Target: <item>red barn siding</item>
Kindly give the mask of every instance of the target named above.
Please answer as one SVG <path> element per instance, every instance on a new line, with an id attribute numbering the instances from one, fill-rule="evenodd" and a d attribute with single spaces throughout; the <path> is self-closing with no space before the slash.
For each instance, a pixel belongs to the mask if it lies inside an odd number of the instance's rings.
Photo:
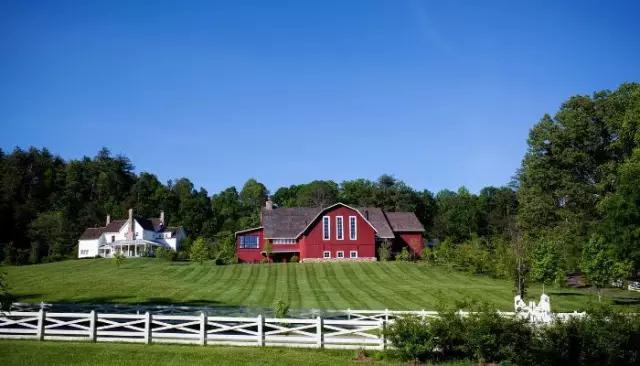
<path id="1" fill-rule="evenodd" d="M 349 253 L 352 249 L 358 251 L 358 258 L 375 257 L 375 230 L 362 217 L 357 211 L 343 206 L 338 206 L 322 214 L 311 226 L 305 233 L 300 243 L 301 255 L 301 259 L 310 259 L 308 258 L 322 259 L 324 251 L 331 251 L 331 259 L 335 259 L 338 251 L 344 251 L 345 258 L 349 258 Z M 342 216 L 344 225 L 344 239 L 340 240 L 336 239 L 336 216 Z M 356 216 L 357 222 L 357 236 L 356 240 L 351 240 L 349 232 L 349 216 Z M 324 240 L 322 235 L 323 225 L 322 217 L 330 216 L 330 240 Z"/>
<path id="2" fill-rule="evenodd" d="M 261 261 L 264 257 L 261 253 L 264 249 L 264 245 L 263 240 L 264 240 L 263 229 L 255 229 L 257 230 L 248 231 L 237 235 L 236 240 L 236 253 L 240 262 L 249 262 L 249 263 Z M 258 248 L 253 249 L 240 248 L 240 236 L 254 236 L 259 235 L 258 244 Z"/>
<path id="3" fill-rule="evenodd" d="M 406 232 L 404 233 L 398 233 L 397 239 L 401 244 L 409 247 L 410 251 L 412 251 L 414 255 L 420 257 L 424 248 L 423 238 L 421 233 L 411 232 Z"/>

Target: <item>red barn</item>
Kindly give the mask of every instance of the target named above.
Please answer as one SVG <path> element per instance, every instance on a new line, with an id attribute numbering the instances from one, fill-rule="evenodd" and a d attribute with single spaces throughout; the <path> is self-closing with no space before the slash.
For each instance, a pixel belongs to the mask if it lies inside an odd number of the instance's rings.
<path id="1" fill-rule="evenodd" d="M 395 252 L 406 246 L 413 255 L 420 256 L 423 248 L 423 227 L 413 212 L 386 212 L 379 208 L 374 207 L 356 208 L 340 203 L 324 208 L 295 207 L 291 208 L 275 208 L 269 200 L 261 212 L 261 226 L 236 232 L 236 253 L 240 262 L 258 262 L 266 258 L 265 249 L 267 242 L 271 244 L 271 258 L 275 261 L 289 260 L 295 255 L 302 261 L 343 260 L 376 260 L 376 249 L 384 240 L 391 244 Z"/>

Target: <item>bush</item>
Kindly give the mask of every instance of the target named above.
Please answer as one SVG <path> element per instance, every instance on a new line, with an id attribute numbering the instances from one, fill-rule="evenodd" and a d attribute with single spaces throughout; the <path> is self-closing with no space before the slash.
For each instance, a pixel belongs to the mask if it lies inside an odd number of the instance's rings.
<path id="1" fill-rule="evenodd" d="M 176 254 L 176 260 L 179 261 L 186 261 L 189 259 L 189 255 L 187 251 L 185 250 L 179 250 Z"/>
<path id="2" fill-rule="evenodd" d="M 290 307 L 291 306 L 279 298 L 274 304 L 273 308 L 274 316 L 277 318 L 285 318 L 288 314 Z"/>
<path id="3" fill-rule="evenodd" d="M 157 258 L 168 261 L 172 261 L 176 260 L 177 254 L 176 252 L 168 248 L 167 248 L 160 247 L 156 249 L 155 254 L 156 258 Z"/>
<path id="4" fill-rule="evenodd" d="M 473 359 L 483 362 L 507 363 L 521 365 L 640 365 L 640 317 L 635 315 L 613 313 L 609 308 L 596 308 L 583 318 L 571 318 L 565 321 L 558 320 L 548 325 L 534 326 L 522 319 L 505 317 L 496 312 L 489 311 L 486 306 L 477 309 L 464 318 L 458 313 L 451 311 L 440 311 L 440 317 L 426 321 L 415 316 L 402 316 L 387 328 L 385 335 L 395 348 L 387 352 L 404 360 L 436 361 Z"/>
<path id="5" fill-rule="evenodd" d="M 204 238 L 200 237 L 193 242 L 190 249 L 189 255 L 190 261 L 195 261 L 201 264 L 205 261 L 210 259 L 210 249 L 207 243 Z"/>
<path id="6" fill-rule="evenodd" d="M 269 258 L 265 257 L 266 258 L 262 258 L 260 262 L 260 263 L 265 264 L 269 263 L 271 262 Z"/>
<path id="7" fill-rule="evenodd" d="M 378 249 L 378 256 L 380 261 L 387 261 L 391 259 L 391 244 L 387 241 L 385 240 L 380 246 Z"/>
<path id="8" fill-rule="evenodd" d="M 557 321 L 550 325 L 540 329 L 536 342 L 536 347 L 538 355 L 538 363 L 553 365 L 636 365 L 640 364 L 640 317 L 633 315 L 615 313 L 606 307 L 591 309 L 587 316 L 581 319 L 577 318 L 571 318 L 565 321 Z"/>
<path id="9" fill-rule="evenodd" d="M 406 247 L 404 247 L 398 255 L 396 259 L 399 261 L 410 261 L 412 260 L 412 256 Z"/>
<path id="10" fill-rule="evenodd" d="M 295 255 L 293 257 L 292 255 L 290 262 L 292 263 L 296 263 L 300 262 L 300 260 L 299 256 Z"/>
<path id="11" fill-rule="evenodd" d="M 385 337 L 395 346 L 389 352 L 405 361 L 414 361 L 429 359 L 433 349 L 431 345 L 432 336 L 428 322 L 423 318 L 413 315 L 405 315 L 399 317 L 385 329 Z"/>

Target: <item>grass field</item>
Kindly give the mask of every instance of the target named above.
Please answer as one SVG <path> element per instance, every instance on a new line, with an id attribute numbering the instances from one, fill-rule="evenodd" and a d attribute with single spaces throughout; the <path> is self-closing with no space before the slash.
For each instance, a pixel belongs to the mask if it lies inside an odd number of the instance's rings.
<path id="1" fill-rule="evenodd" d="M 0 365 L 47 365 L 51 366 L 82 365 L 114 365 L 118 366 L 133 365 L 278 365 L 354 365 L 363 364 L 354 360 L 356 351 L 310 350 L 275 348 L 231 347 L 212 346 L 208 347 L 171 345 L 108 344 L 69 342 L 0 341 Z M 379 365 L 402 365 L 402 363 L 389 361 L 375 361 L 371 360 L 366 364 Z M 456 365 L 468 365 L 468 363 L 460 363 Z"/>
<path id="2" fill-rule="evenodd" d="M 162 303 L 237 306 L 256 306 L 271 307 L 277 298 L 288 302 L 292 308 L 341 309 L 434 309 L 440 303 L 452 305 L 461 300 L 485 301 L 503 310 L 513 311 L 512 282 L 476 276 L 423 263 L 390 262 L 277 264 L 239 265 L 216 266 L 211 263 L 167 262 L 156 259 L 129 259 L 118 268 L 110 259 L 90 259 L 18 267 L 6 266 L 0 269 L 8 273 L 8 280 L 12 292 L 25 302 L 144 303 Z M 597 299 L 589 289 L 545 288 L 551 298 L 553 311 L 582 310 Z M 617 308 L 638 311 L 640 307 L 640 293 L 612 289 L 605 292 L 606 301 L 617 304 Z M 533 285 L 529 291 L 530 297 L 539 297 L 541 286 Z"/>

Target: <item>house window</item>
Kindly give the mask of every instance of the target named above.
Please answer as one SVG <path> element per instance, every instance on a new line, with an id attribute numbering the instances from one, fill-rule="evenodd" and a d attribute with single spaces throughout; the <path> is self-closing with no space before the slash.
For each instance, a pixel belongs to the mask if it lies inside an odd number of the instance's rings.
<path id="1" fill-rule="evenodd" d="M 329 240 L 330 238 L 330 217 L 328 216 L 324 216 L 323 219 L 323 240 Z"/>
<path id="2" fill-rule="evenodd" d="M 350 250 L 350 258 L 358 258 L 358 252 L 356 250 L 352 250 L 351 252 Z"/>
<path id="3" fill-rule="evenodd" d="M 337 251 L 337 258 L 344 258 L 344 251 Z"/>
<path id="4" fill-rule="evenodd" d="M 349 220 L 350 240 L 356 240 L 357 238 L 357 220 L 356 216 L 349 216 Z"/>
<path id="5" fill-rule="evenodd" d="M 323 254 L 323 258 L 328 259 L 332 258 L 331 257 L 331 252 L 329 251 L 324 251 Z"/>
<path id="6" fill-rule="evenodd" d="M 258 248 L 259 238 L 258 236 L 241 236 L 240 239 L 240 243 L 239 247 L 245 249 L 256 249 Z"/>
<path id="7" fill-rule="evenodd" d="M 272 243 L 275 244 L 296 244 L 296 239 L 272 239 Z"/>
<path id="8" fill-rule="evenodd" d="M 111 237 L 111 242 L 115 242 L 115 235 L 114 235 L 112 236 Z"/>
<path id="9" fill-rule="evenodd" d="M 341 216 L 336 216 L 336 239 L 338 240 L 342 240 L 344 239 L 343 230 L 343 217 Z"/>

